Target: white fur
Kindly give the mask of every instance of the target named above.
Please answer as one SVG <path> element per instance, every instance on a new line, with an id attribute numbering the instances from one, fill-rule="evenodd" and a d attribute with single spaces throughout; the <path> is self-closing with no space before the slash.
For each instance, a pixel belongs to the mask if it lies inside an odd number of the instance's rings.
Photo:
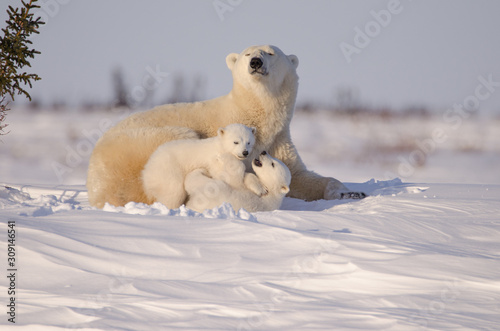
<path id="1" fill-rule="evenodd" d="M 187 175 L 185 182 L 185 189 L 189 196 L 186 206 L 191 209 L 201 212 L 206 209 L 210 209 L 218 206 L 225 202 L 230 203 L 235 211 L 243 208 L 250 212 L 263 211 L 271 211 L 279 208 L 285 195 L 289 192 L 289 187 L 291 179 L 291 174 L 288 168 L 280 161 L 266 154 L 262 154 L 251 164 L 257 179 L 265 190 L 265 194 L 259 195 L 244 187 L 236 188 L 230 186 L 229 184 L 222 180 L 210 178 L 204 169 L 197 169 Z"/>
<path id="2" fill-rule="evenodd" d="M 240 124 L 232 124 L 218 130 L 217 136 L 210 138 L 198 140 L 180 140 L 164 143 L 151 155 L 142 172 L 142 178 L 144 191 L 150 200 L 161 202 L 169 208 L 177 208 L 185 202 L 186 194 L 183 184 L 186 174 L 198 168 L 205 168 L 212 177 L 223 179 L 227 171 L 231 171 L 238 175 L 233 176 L 232 184 L 236 187 L 243 186 L 245 168 L 242 162 L 252 151 L 255 140 L 254 134 L 255 130 Z"/>

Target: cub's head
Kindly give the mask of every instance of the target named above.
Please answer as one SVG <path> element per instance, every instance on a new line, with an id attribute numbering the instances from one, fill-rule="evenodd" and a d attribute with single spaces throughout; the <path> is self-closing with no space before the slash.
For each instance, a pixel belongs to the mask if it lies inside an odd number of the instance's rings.
<path id="1" fill-rule="evenodd" d="M 236 157 L 241 160 L 245 159 L 252 151 L 253 147 L 255 143 L 255 136 L 256 128 L 250 128 L 242 124 L 231 124 L 223 128 L 219 128 L 217 133 L 221 141 L 224 151 L 232 153 Z"/>
<path id="2" fill-rule="evenodd" d="M 279 89 L 286 77 L 292 77 L 296 82 L 298 78 L 296 71 L 298 64 L 298 58 L 294 55 L 285 55 L 278 47 L 269 45 L 251 46 L 239 54 L 235 53 L 229 54 L 226 58 L 227 65 L 233 74 L 233 80 L 248 88 L 263 84 L 270 89 Z"/>
<path id="3" fill-rule="evenodd" d="M 291 173 L 287 166 L 281 161 L 268 155 L 264 150 L 254 161 L 252 165 L 253 170 L 259 178 L 261 182 L 268 190 L 270 193 L 286 195 L 290 190 L 289 186 L 291 181 Z"/>

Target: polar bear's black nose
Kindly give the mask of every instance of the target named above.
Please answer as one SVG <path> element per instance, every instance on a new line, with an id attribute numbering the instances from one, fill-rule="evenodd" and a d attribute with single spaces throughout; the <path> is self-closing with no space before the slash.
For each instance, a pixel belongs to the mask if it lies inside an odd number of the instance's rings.
<path id="1" fill-rule="evenodd" d="M 242 153 L 243 156 L 247 157 L 249 153 L 247 150 L 244 150 Z"/>
<path id="2" fill-rule="evenodd" d="M 250 67 L 253 69 L 258 69 L 262 67 L 263 63 L 261 59 L 257 57 L 255 57 L 250 60 Z"/>

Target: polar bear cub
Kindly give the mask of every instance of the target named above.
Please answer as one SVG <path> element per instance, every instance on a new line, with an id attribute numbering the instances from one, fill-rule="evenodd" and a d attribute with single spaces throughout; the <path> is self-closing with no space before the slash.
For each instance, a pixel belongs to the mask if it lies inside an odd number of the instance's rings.
<path id="1" fill-rule="evenodd" d="M 235 211 L 243 208 L 250 212 L 263 211 L 271 211 L 279 208 L 285 196 L 289 191 L 289 187 L 291 180 L 291 175 L 290 171 L 283 162 L 270 156 L 264 151 L 256 158 L 252 164 L 252 168 L 255 173 L 258 180 L 265 189 L 265 193 L 261 195 L 244 187 L 234 188 L 226 182 L 218 179 L 210 178 L 203 169 L 197 169 L 190 173 L 186 176 L 185 187 L 189 197 L 185 207 L 201 212 L 218 206 L 225 202 L 229 202 Z"/>
<path id="2" fill-rule="evenodd" d="M 142 181 L 144 190 L 149 199 L 160 202 L 171 209 L 178 208 L 185 202 L 187 196 L 184 186 L 185 177 L 190 172 L 199 168 L 205 169 L 211 177 L 221 180 L 227 180 L 232 187 L 243 187 L 246 182 L 252 190 L 258 193 L 264 190 L 258 185 L 258 181 L 250 176 L 245 176 L 245 166 L 242 161 L 251 153 L 255 142 L 255 128 L 250 128 L 242 124 L 231 124 L 223 128 L 218 129 L 217 136 L 205 139 L 194 139 L 170 141 L 159 146 L 149 159 L 142 172 Z M 232 173 L 228 177 L 228 172 Z"/>

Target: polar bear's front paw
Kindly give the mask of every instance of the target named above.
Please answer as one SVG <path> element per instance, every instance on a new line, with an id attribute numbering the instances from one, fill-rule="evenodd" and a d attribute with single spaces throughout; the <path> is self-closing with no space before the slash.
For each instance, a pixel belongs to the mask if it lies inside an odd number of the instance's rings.
<path id="1" fill-rule="evenodd" d="M 261 197 L 267 195 L 269 193 L 267 189 L 267 188 L 260 186 L 262 187 L 257 187 L 252 190 L 257 196 Z"/>
<path id="2" fill-rule="evenodd" d="M 246 173 L 244 179 L 244 184 L 246 188 L 255 194 L 260 197 L 265 195 L 269 193 L 266 187 L 262 185 L 260 181 L 256 175 L 251 173 Z"/>
<path id="3" fill-rule="evenodd" d="M 340 181 L 334 180 L 330 180 L 325 188 L 324 194 L 324 198 L 328 200 L 339 199 L 362 199 L 368 196 L 364 192 L 353 192 L 348 190 Z"/>
<path id="4" fill-rule="evenodd" d="M 269 193 L 267 188 L 262 185 L 259 183 L 253 183 L 253 185 L 248 185 L 248 182 L 247 184 L 247 189 L 248 189 L 255 194 L 260 197 L 267 195 Z"/>
<path id="5" fill-rule="evenodd" d="M 340 194 L 340 199 L 362 199 L 368 196 L 363 192 L 343 192 L 341 193 Z"/>

